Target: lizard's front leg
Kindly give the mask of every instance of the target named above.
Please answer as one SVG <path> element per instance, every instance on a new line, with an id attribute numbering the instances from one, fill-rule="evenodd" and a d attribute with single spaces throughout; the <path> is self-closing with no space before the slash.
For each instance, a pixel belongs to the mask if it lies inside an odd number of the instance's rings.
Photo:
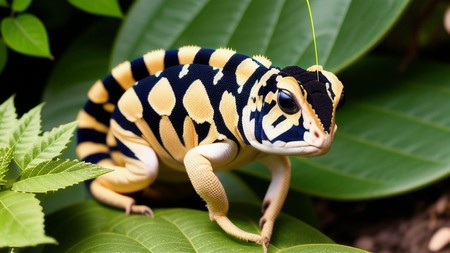
<path id="1" fill-rule="evenodd" d="M 262 236 L 267 248 L 271 237 L 274 223 L 281 210 L 289 190 L 291 173 L 291 170 L 289 158 L 285 156 L 273 155 L 269 155 L 260 160 L 261 163 L 268 167 L 272 175 L 272 179 L 264 199 L 262 207 L 263 216 L 262 217 L 259 224 L 262 230 Z"/>
<path id="2" fill-rule="evenodd" d="M 213 167 L 219 167 L 228 163 L 236 156 L 237 148 L 235 144 L 231 142 L 220 142 L 196 147 L 188 152 L 184 160 L 187 173 L 196 191 L 207 204 L 211 220 L 215 220 L 225 232 L 237 238 L 247 241 L 255 242 L 260 244 L 262 243 L 261 236 L 256 234 L 245 232 L 233 224 L 227 217 L 228 207 L 228 200 L 226 194 L 222 185 L 213 171 Z"/>

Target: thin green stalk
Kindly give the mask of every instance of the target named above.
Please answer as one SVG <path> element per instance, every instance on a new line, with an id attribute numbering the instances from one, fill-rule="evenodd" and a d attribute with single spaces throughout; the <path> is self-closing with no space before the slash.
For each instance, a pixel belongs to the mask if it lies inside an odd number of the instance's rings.
<path id="1" fill-rule="evenodd" d="M 315 61 L 316 65 L 319 65 L 318 54 L 318 52 L 316 38 L 314 24 L 312 13 L 310 5 L 309 0 L 306 0 L 306 3 L 307 5 L 310 18 L 311 28 L 312 32 L 313 42 L 315 53 Z M 319 74 L 317 70 L 317 78 L 319 81 Z"/>

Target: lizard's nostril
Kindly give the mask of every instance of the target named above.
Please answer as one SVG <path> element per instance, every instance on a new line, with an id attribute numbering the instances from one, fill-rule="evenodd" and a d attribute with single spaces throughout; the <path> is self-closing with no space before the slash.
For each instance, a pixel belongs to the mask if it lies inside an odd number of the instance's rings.
<path id="1" fill-rule="evenodd" d="M 319 132 L 317 131 L 313 131 L 314 136 L 317 138 L 321 137 L 320 136 Z"/>

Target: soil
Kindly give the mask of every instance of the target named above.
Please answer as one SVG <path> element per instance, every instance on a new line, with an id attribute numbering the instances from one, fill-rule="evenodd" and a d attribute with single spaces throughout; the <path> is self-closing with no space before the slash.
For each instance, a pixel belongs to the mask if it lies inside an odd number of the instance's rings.
<path id="1" fill-rule="evenodd" d="M 444 235 L 441 241 L 444 247 L 438 251 L 430 251 L 428 246 L 431 239 L 440 228 L 450 227 L 450 198 L 449 179 L 426 188 L 411 193 L 383 199 L 360 202 L 348 202 L 321 200 L 315 201 L 319 219 L 322 223 L 321 231 L 340 244 L 348 245 L 378 253 L 430 253 L 434 252 L 445 253 L 450 253 L 450 241 L 447 245 L 446 240 L 450 240 L 450 235 Z"/>

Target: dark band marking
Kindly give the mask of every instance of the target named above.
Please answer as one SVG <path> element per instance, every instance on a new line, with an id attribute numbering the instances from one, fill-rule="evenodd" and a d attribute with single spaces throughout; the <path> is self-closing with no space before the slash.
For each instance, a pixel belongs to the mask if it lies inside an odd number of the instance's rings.
<path id="1" fill-rule="evenodd" d="M 179 65 L 178 50 L 170 50 L 165 52 L 164 63 L 164 69 L 167 69 L 173 66 L 175 66 Z"/>
<path id="2" fill-rule="evenodd" d="M 83 161 L 91 163 L 96 164 L 100 161 L 106 159 L 111 159 L 111 157 L 109 153 L 96 153 L 87 156 L 83 158 Z"/>
<path id="3" fill-rule="evenodd" d="M 133 78 L 137 81 L 142 79 L 150 75 L 144 61 L 143 57 L 141 57 L 136 59 L 131 62 L 131 67 Z"/>
<path id="4" fill-rule="evenodd" d="M 107 75 L 102 81 L 105 87 L 109 94 L 109 102 L 115 104 L 117 104 L 118 101 L 123 94 L 124 92 L 124 90 L 117 81 L 112 75 Z"/>
<path id="5" fill-rule="evenodd" d="M 103 144 L 106 143 L 106 134 L 104 133 L 98 132 L 97 130 L 85 128 L 78 128 L 77 131 L 77 143 L 88 142 L 92 142 L 99 143 Z"/>
<path id="6" fill-rule="evenodd" d="M 209 63 L 211 56 L 216 50 L 212 49 L 200 49 L 198 53 L 196 55 L 194 59 L 194 63 L 197 64 L 209 65 Z"/>
<path id="7" fill-rule="evenodd" d="M 85 105 L 84 108 L 85 111 L 99 122 L 105 125 L 105 126 L 109 126 L 111 124 L 109 123 L 111 114 L 109 112 L 105 111 L 102 104 L 96 104 L 89 100 Z"/>

